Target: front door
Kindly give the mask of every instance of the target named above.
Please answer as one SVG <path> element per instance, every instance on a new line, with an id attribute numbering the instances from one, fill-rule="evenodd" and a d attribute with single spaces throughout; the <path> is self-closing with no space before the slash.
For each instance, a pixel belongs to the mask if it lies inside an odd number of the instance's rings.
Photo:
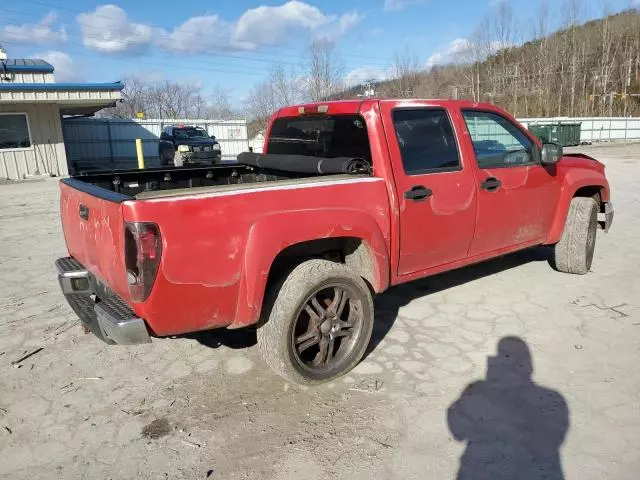
<path id="1" fill-rule="evenodd" d="M 467 160 L 462 158 L 456 139 L 455 131 L 463 128 L 461 116 L 452 119 L 448 111 L 440 107 L 418 106 L 414 104 L 407 108 L 384 102 L 381 105 L 385 129 L 388 136 L 399 205 L 399 252 L 398 275 L 407 275 L 465 258 L 473 236 L 476 212 L 476 187 L 474 177 Z"/>
<path id="2" fill-rule="evenodd" d="M 545 237 L 551 225 L 559 193 L 558 182 L 554 181 L 555 168 L 543 166 L 539 161 L 538 146 L 528 134 L 507 118 L 494 112 L 466 109 L 462 113 L 470 135 L 464 137 L 472 142 L 478 169 L 477 177 L 478 187 L 478 211 L 475 234 L 468 255 L 473 256 L 535 242 Z"/>

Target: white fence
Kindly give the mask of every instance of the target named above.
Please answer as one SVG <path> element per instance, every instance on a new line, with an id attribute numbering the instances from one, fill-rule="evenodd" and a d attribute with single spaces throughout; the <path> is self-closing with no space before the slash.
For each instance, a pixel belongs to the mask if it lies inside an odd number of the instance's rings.
<path id="1" fill-rule="evenodd" d="M 640 140 L 640 118 L 636 117 L 556 117 L 552 118 L 524 118 L 518 120 L 527 128 L 532 124 L 542 125 L 552 123 L 581 123 L 581 128 L 580 142 L 587 142 L 631 141 L 636 140 Z"/>
<path id="2" fill-rule="evenodd" d="M 84 118 L 65 118 L 62 123 L 63 134 L 68 163 L 71 171 L 94 169 L 116 169 L 137 168 L 135 141 L 138 138 L 142 139 L 146 166 L 159 166 L 159 138 L 163 129 L 167 126 L 181 124 L 203 127 L 211 135 L 215 135 L 221 146 L 223 160 L 234 160 L 238 154 L 248 149 L 248 140 L 246 120 L 212 120 L 170 119 L 131 120 Z"/>

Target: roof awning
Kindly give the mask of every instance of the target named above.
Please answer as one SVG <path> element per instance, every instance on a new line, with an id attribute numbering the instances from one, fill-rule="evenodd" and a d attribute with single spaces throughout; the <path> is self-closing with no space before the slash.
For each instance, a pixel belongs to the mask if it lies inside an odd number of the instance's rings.
<path id="1" fill-rule="evenodd" d="M 59 105 L 62 113 L 70 115 L 75 114 L 90 114 L 107 107 L 112 106 L 121 98 L 121 91 L 124 86 L 120 81 L 113 83 L 0 83 L 0 104 L 43 103 L 54 103 Z"/>
<path id="2" fill-rule="evenodd" d="M 0 61 L 0 71 L 3 71 L 7 73 L 54 73 L 54 68 L 51 64 L 40 59 L 9 59 L 4 61 Z"/>

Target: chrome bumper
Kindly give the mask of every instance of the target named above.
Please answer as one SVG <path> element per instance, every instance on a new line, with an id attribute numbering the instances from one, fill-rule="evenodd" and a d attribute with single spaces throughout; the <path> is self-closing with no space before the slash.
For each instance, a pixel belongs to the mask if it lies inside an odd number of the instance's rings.
<path id="1" fill-rule="evenodd" d="M 127 345 L 145 343 L 150 343 L 151 339 L 144 320 L 136 317 L 134 313 L 120 297 L 112 293 L 104 298 L 93 297 L 96 292 L 95 281 L 90 273 L 78 262 L 72 258 L 68 257 L 56 260 L 56 266 L 61 289 L 70 306 L 91 332 L 107 344 L 114 344 Z"/>

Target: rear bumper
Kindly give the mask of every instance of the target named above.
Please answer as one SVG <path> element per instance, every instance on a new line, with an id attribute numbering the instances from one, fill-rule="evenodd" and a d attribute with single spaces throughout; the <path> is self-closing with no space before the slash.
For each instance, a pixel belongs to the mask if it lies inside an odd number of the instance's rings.
<path id="1" fill-rule="evenodd" d="M 112 291 L 106 296 L 104 290 L 100 292 L 104 298 L 98 298 L 95 279 L 82 265 L 73 258 L 68 257 L 56 260 L 56 266 L 61 289 L 71 307 L 85 325 L 100 339 L 108 344 L 116 344 L 127 345 L 145 343 L 150 343 L 151 339 L 145 321 L 135 316 L 135 314 L 123 300 Z"/>

